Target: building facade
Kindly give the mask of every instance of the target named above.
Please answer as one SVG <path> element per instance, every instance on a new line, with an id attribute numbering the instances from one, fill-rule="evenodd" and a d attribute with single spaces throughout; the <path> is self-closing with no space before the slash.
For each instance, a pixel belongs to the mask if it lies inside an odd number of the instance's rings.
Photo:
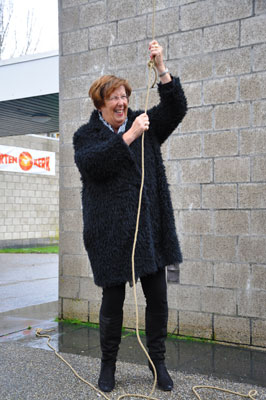
<path id="1" fill-rule="evenodd" d="M 27 152 L 34 150 L 45 152 L 51 152 L 55 154 L 55 175 L 46 175 L 35 173 L 28 173 L 2 170 L 0 165 L 0 241 L 0 248 L 46 245 L 58 243 L 59 238 L 59 140 L 43 136 L 31 135 L 22 135 L 18 136 L 12 136 L 0 137 L 0 146 L 7 146 L 10 148 L 20 148 L 27 149 Z M 0 156 L 0 163 L 1 165 L 3 160 Z"/>
<path id="2" fill-rule="evenodd" d="M 185 260 L 180 267 L 179 283 L 168 283 L 169 310 L 169 332 L 197 337 L 210 338 L 220 341 L 266 347 L 266 29 L 266 5 L 264 0 L 156 0 L 155 36 L 164 48 L 167 65 L 172 74 L 180 77 L 187 97 L 189 110 L 181 125 L 164 145 L 162 151 L 166 167 L 174 208 L 177 228 Z M 87 256 L 82 243 L 82 221 L 81 217 L 80 178 L 73 160 L 72 136 L 76 129 L 88 120 L 93 107 L 88 95 L 90 84 L 102 74 L 113 73 L 127 78 L 134 90 L 129 103 L 133 109 L 143 108 L 147 82 L 148 45 L 152 34 L 152 0 L 59 0 L 60 41 L 60 307 L 59 312 L 61 316 L 97 322 L 101 291 L 94 284 Z M 134 327 L 134 303 L 131 291 L 128 287 L 125 308 L 124 326 Z M 138 288 L 141 322 L 143 327 L 145 301 L 139 286 Z M 151 91 L 150 106 L 158 102 L 157 92 L 155 88 Z"/>

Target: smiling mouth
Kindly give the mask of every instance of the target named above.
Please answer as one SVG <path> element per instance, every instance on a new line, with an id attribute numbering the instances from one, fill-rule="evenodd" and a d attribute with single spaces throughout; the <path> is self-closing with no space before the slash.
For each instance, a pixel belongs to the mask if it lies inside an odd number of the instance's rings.
<path id="1" fill-rule="evenodd" d="M 115 113 L 119 115 L 123 115 L 124 113 L 124 109 L 118 109 L 120 110 L 115 110 Z"/>

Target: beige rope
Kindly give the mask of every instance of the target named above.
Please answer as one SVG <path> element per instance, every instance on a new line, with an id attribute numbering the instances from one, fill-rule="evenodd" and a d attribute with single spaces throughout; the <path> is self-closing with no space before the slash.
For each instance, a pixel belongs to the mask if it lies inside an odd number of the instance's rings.
<path id="1" fill-rule="evenodd" d="M 157 398 L 151 397 L 155 390 L 157 382 L 157 371 L 148 353 L 141 340 L 139 333 L 139 319 L 135 275 L 135 252 L 139 227 L 140 213 L 141 210 L 142 196 L 144 184 L 145 169 L 144 162 L 144 132 L 142 133 L 141 148 L 141 166 L 142 170 L 141 179 L 136 225 L 132 250 L 132 255 L 131 259 L 132 265 L 132 275 L 134 299 L 135 303 L 136 320 L 136 324 L 135 328 L 138 342 L 144 352 L 152 367 L 154 372 L 154 380 L 152 388 L 148 396 L 140 394 L 126 394 L 119 396 L 118 400 L 121 400 L 127 397 L 141 398 L 148 400 L 160 400 Z M 36 331 L 36 336 L 48 338 L 47 344 L 54 352 L 57 357 L 58 357 L 71 369 L 75 376 L 105 398 L 107 400 L 111 400 L 108 396 L 92 384 L 80 376 L 76 371 L 56 350 L 50 343 L 51 336 L 42 332 L 49 332 L 49 330 L 43 330 L 39 327 Z M 211 389 L 233 394 L 253 400 L 257 400 L 253 396 L 257 395 L 257 390 L 251 390 L 247 395 L 213 386 L 205 386 L 194 386 L 192 390 L 196 397 L 201 400 L 201 396 L 197 393 L 197 389 Z M 155 73 L 155 79 L 152 86 L 153 88 L 157 80 L 157 71 L 153 59 L 148 62 L 148 81 L 145 105 L 145 113 L 147 112 L 151 83 L 152 69 Z M 155 37 L 155 16 L 156 0 L 153 0 L 152 36 L 153 41 Z"/>
<path id="2" fill-rule="evenodd" d="M 148 400 L 160 400 L 156 398 L 151 397 L 155 389 L 157 381 L 157 374 L 156 369 L 150 357 L 141 340 L 139 333 L 139 321 L 138 308 L 136 288 L 135 275 L 135 265 L 134 261 L 139 225 L 140 214 L 144 181 L 144 133 L 144 131 L 142 135 L 141 148 L 141 158 L 142 170 L 141 183 L 139 195 L 139 199 L 137 216 L 134 240 L 132 251 L 132 270 L 133 288 L 135 304 L 136 314 L 136 333 L 138 341 L 141 347 L 149 361 L 153 369 L 154 373 L 154 380 L 152 388 L 148 396 L 140 394 L 125 394 L 120 396 L 117 400 L 121 400 L 127 397 L 134 398 L 140 398 Z M 55 355 L 61 359 L 72 371 L 76 377 L 86 384 L 92 389 L 101 395 L 107 400 L 111 400 L 108 396 L 78 374 L 74 368 L 58 353 L 54 347 L 50 344 L 51 336 L 47 334 L 40 332 L 50 332 L 48 331 L 44 331 L 40 328 L 36 330 L 36 336 L 40 337 L 44 337 L 48 338 L 47 345 L 54 351 Z M 150 88 L 151 86 L 152 75 L 152 71 L 156 72 L 155 73 L 155 79 L 152 87 L 154 86 L 157 80 L 157 71 L 155 67 L 154 60 L 150 60 L 148 64 L 149 71 L 147 91 L 145 105 L 145 113 L 147 112 Z M 154 40 L 154 30 L 155 8 L 155 4 L 156 0 L 153 0 L 153 7 L 152 40 Z"/>
<path id="3" fill-rule="evenodd" d="M 197 389 L 211 389 L 231 394 L 245 398 L 248 398 L 252 400 L 256 400 L 254 396 L 255 396 L 259 393 L 255 390 L 251 390 L 247 393 L 249 394 L 244 394 L 226 389 L 213 386 L 197 385 L 199 386 L 195 386 L 192 388 L 193 392 L 198 399 L 201 400 L 201 398 L 197 392 L 196 388 Z"/>
<path id="4" fill-rule="evenodd" d="M 141 210 L 142 196 L 144 184 L 145 169 L 144 164 L 144 138 L 145 136 L 143 131 L 142 135 L 141 148 L 141 167 L 142 171 L 141 178 L 141 183 L 139 195 L 139 198 L 137 215 L 135 232 L 131 258 L 132 268 L 132 276 L 134 299 L 135 304 L 136 320 L 136 326 L 135 328 L 138 342 L 140 346 L 144 352 L 151 365 L 153 369 L 154 375 L 154 380 L 153 384 L 152 389 L 148 396 L 142 395 L 131 394 L 127 394 L 120 396 L 118 400 L 120 400 L 126 397 L 133 397 L 144 398 L 150 400 L 158 400 L 151 397 L 154 392 L 156 386 L 157 380 L 157 372 L 155 367 L 148 353 L 141 340 L 139 333 L 139 322 L 138 305 L 136 289 L 135 272 L 135 252 L 139 227 L 140 213 Z M 149 63 L 149 74 L 147 90 L 145 105 L 145 113 L 147 112 L 149 95 L 151 80 L 151 74 L 154 64 L 154 62 Z M 155 0 L 154 0 L 154 11 L 155 9 Z"/>
<path id="5" fill-rule="evenodd" d="M 136 314 L 136 333 L 138 341 L 141 347 L 149 361 L 153 369 L 154 373 L 154 382 L 151 391 L 148 396 L 141 394 L 126 394 L 119 396 L 118 400 L 121 400 L 127 397 L 134 398 L 140 398 L 148 400 L 160 400 L 156 398 L 151 397 L 155 389 L 157 381 L 157 372 L 155 367 L 150 357 L 141 340 L 139 333 L 139 324 L 138 307 L 136 290 L 135 273 L 135 262 L 134 264 L 135 251 L 139 226 L 140 212 L 141 209 L 142 195 L 144 183 L 144 176 L 145 172 L 144 167 L 144 131 L 142 135 L 141 148 L 141 158 L 142 170 L 141 183 L 139 195 L 139 199 L 137 216 L 134 240 L 132 251 L 132 270 L 133 288 L 135 304 Z M 40 332 L 44 331 L 40 328 L 36 330 L 36 336 L 40 337 L 44 337 L 48 338 L 47 345 L 54 351 L 56 356 L 60 358 L 72 371 L 76 377 L 86 384 L 91 388 L 101 395 L 107 400 L 111 400 L 108 396 L 78 374 L 74 368 L 58 353 L 54 347 L 50 344 L 51 336 Z M 157 80 L 157 71 L 155 67 L 154 60 L 150 60 L 148 64 L 149 71 L 148 78 L 148 82 L 146 98 L 145 105 L 145 113 L 147 112 L 149 96 L 152 78 L 152 71 L 156 72 L 155 73 L 155 79 L 152 87 L 154 86 Z M 154 40 L 155 22 L 155 12 L 156 0 L 153 0 L 153 10 L 152 33 L 152 40 Z"/>
<path id="6" fill-rule="evenodd" d="M 139 227 L 140 214 L 141 208 L 142 198 L 144 183 L 145 170 L 144 161 L 144 138 L 145 136 L 143 131 L 141 141 L 141 168 L 142 172 L 141 177 L 141 182 L 139 194 L 138 208 L 137 213 L 136 224 L 134 237 L 131 260 L 132 268 L 132 274 L 133 290 L 135 306 L 136 318 L 136 322 L 135 329 L 137 337 L 138 342 L 150 363 L 153 369 L 154 375 L 154 380 L 152 388 L 148 396 L 139 394 L 127 394 L 120 396 L 118 400 L 122 400 L 123 398 L 130 397 L 142 398 L 150 400 L 159 400 L 151 397 L 155 390 L 157 382 L 157 372 L 155 367 L 146 349 L 141 340 L 139 333 L 139 322 L 138 305 L 136 289 L 135 272 L 135 252 L 136 246 Z M 156 72 L 154 85 L 157 79 L 157 70 L 156 70 L 154 61 L 153 59 L 148 62 L 148 81 L 146 97 L 145 104 L 145 114 L 147 111 L 151 84 L 152 76 L 152 69 Z M 154 40 L 155 14 L 156 0 L 153 0 L 153 10 L 152 33 L 152 40 Z"/>
<path id="7" fill-rule="evenodd" d="M 40 328 L 36 328 L 36 336 L 42 338 L 48 338 L 47 345 L 54 351 L 55 355 L 65 363 L 72 371 L 77 378 L 101 395 L 107 400 L 112 400 L 108 396 L 92 384 L 80 376 L 72 366 L 58 353 L 54 347 L 50 344 L 51 336 L 46 333 L 53 331 L 53 329 L 49 330 L 44 330 Z M 250 390 L 247 394 L 243 394 L 239 392 L 235 392 L 230 390 L 213 386 L 203 385 L 197 385 L 192 388 L 193 392 L 198 399 L 198 400 L 202 400 L 200 396 L 197 391 L 197 389 L 210 389 L 219 391 L 250 399 L 252 400 L 256 400 L 255 397 L 258 393 L 256 390 Z M 151 397 L 151 394 L 148 396 L 137 394 L 124 394 L 119 397 L 118 400 L 128 397 L 143 398 L 149 400 L 159 400 L 159 399 Z"/>
<path id="8" fill-rule="evenodd" d="M 47 343 L 48 346 L 54 351 L 55 355 L 63 361 L 72 371 L 76 377 L 89 386 L 94 390 L 104 397 L 107 400 L 112 400 L 108 397 L 96 387 L 86 380 L 79 375 L 76 370 L 72 367 L 70 363 L 69 363 L 58 353 L 54 347 L 50 344 L 51 336 L 45 333 L 40 333 L 43 332 L 49 332 L 53 330 L 44 330 L 40 328 L 37 328 L 36 331 L 36 336 L 44 338 L 44 337 L 48 338 Z"/>

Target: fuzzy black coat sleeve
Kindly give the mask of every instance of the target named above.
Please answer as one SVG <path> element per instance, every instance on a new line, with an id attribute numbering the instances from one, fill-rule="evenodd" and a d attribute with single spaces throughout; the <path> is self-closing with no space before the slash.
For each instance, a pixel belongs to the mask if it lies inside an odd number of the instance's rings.
<path id="1" fill-rule="evenodd" d="M 87 179 L 91 180 L 102 181 L 111 178 L 116 175 L 121 168 L 129 168 L 134 162 L 132 158 L 131 152 L 121 136 L 109 131 L 105 132 L 107 128 L 103 127 L 102 129 L 93 129 L 93 123 L 90 123 L 90 129 L 88 124 L 81 126 L 74 135 L 73 139 L 74 151 L 74 156 L 75 162 L 80 172 L 82 179 L 87 180 Z"/>
<path id="2" fill-rule="evenodd" d="M 158 88 L 160 99 L 160 103 L 149 110 L 148 111 L 150 122 L 150 131 L 155 134 L 160 144 L 162 144 L 174 130 L 182 120 L 186 114 L 187 110 L 187 103 L 185 95 L 179 79 L 176 77 L 172 77 L 172 81 L 168 83 L 164 84 L 159 83 Z"/>

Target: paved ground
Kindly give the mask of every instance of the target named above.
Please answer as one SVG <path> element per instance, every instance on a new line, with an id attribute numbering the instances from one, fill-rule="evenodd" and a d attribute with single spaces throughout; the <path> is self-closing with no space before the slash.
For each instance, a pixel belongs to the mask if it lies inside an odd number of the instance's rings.
<path id="1" fill-rule="evenodd" d="M 58 254 L 0 254 L 0 313 L 19 308 L 55 301 L 58 299 Z"/>
<path id="2" fill-rule="evenodd" d="M 103 397 L 99 395 L 77 379 L 69 369 L 50 351 L 33 348 L 28 348 L 16 343 L 7 343 L 0 346 L 0 355 L 1 363 L 0 368 L 1 400 L 31 400 L 35 399 L 68 400 L 98 399 Z M 170 394 L 156 389 L 154 397 L 161 400 L 174 399 L 190 400 L 196 398 L 192 392 L 192 385 L 213 385 L 218 386 L 246 394 L 251 390 L 257 390 L 258 394 L 255 398 L 259 400 L 265 399 L 266 393 L 265 388 L 243 383 L 237 383 L 198 374 L 187 374 L 175 371 L 171 371 L 175 386 L 174 390 Z M 153 383 L 151 374 L 146 366 L 118 361 L 116 379 L 117 383 L 114 391 L 107 396 L 113 400 L 125 393 L 141 393 L 148 394 Z M 97 385 L 100 360 L 95 358 L 70 354 L 63 354 L 80 375 L 89 380 L 92 384 Z M 241 398 L 238 396 L 232 396 L 219 392 L 213 392 L 209 390 L 201 390 L 202 399 L 223 399 L 227 400 Z"/>
<path id="3" fill-rule="evenodd" d="M 57 315 L 58 285 L 58 254 L 0 254 L 0 336 L 10 333 L 22 330 L 29 326 L 36 326 L 40 321 L 53 318 Z"/>
<path id="4" fill-rule="evenodd" d="M 0 315 L 0 400 L 66 400 L 97 399 L 104 398 L 77 379 L 69 368 L 59 360 L 47 346 L 45 339 L 35 337 L 35 327 L 55 328 L 51 333 L 53 345 L 73 366 L 82 377 L 97 385 L 100 362 L 98 330 L 94 329 L 53 323 L 57 310 L 57 256 L 25 255 L 0 255 L 0 310 L 4 311 Z M 167 393 L 158 390 L 152 395 L 159 400 L 174 399 L 191 400 L 196 399 L 192 391 L 193 385 L 210 385 L 229 389 L 247 395 L 250 390 L 257 390 L 258 394 L 252 398 L 259 400 L 266 400 L 266 352 L 216 345 L 170 340 L 167 344 L 167 363 L 175 385 L 173 392 Z M 152 386 L 152 376 L 146 365 L 146 361 L 139 348 L 135 336 L 125 334 L 122 340 L 116 376 L 116 389 L 107 397 L 111 400 L 117 400 L 119 396 L 125 393 L 149 393 Z M 205 389 L 200 391 L 203 400 L 240 399 L 240 396 Z M 30 325 L 33 329 L 26 329 Z M 133 400 L 137 397 L 129 397 Z"/>

